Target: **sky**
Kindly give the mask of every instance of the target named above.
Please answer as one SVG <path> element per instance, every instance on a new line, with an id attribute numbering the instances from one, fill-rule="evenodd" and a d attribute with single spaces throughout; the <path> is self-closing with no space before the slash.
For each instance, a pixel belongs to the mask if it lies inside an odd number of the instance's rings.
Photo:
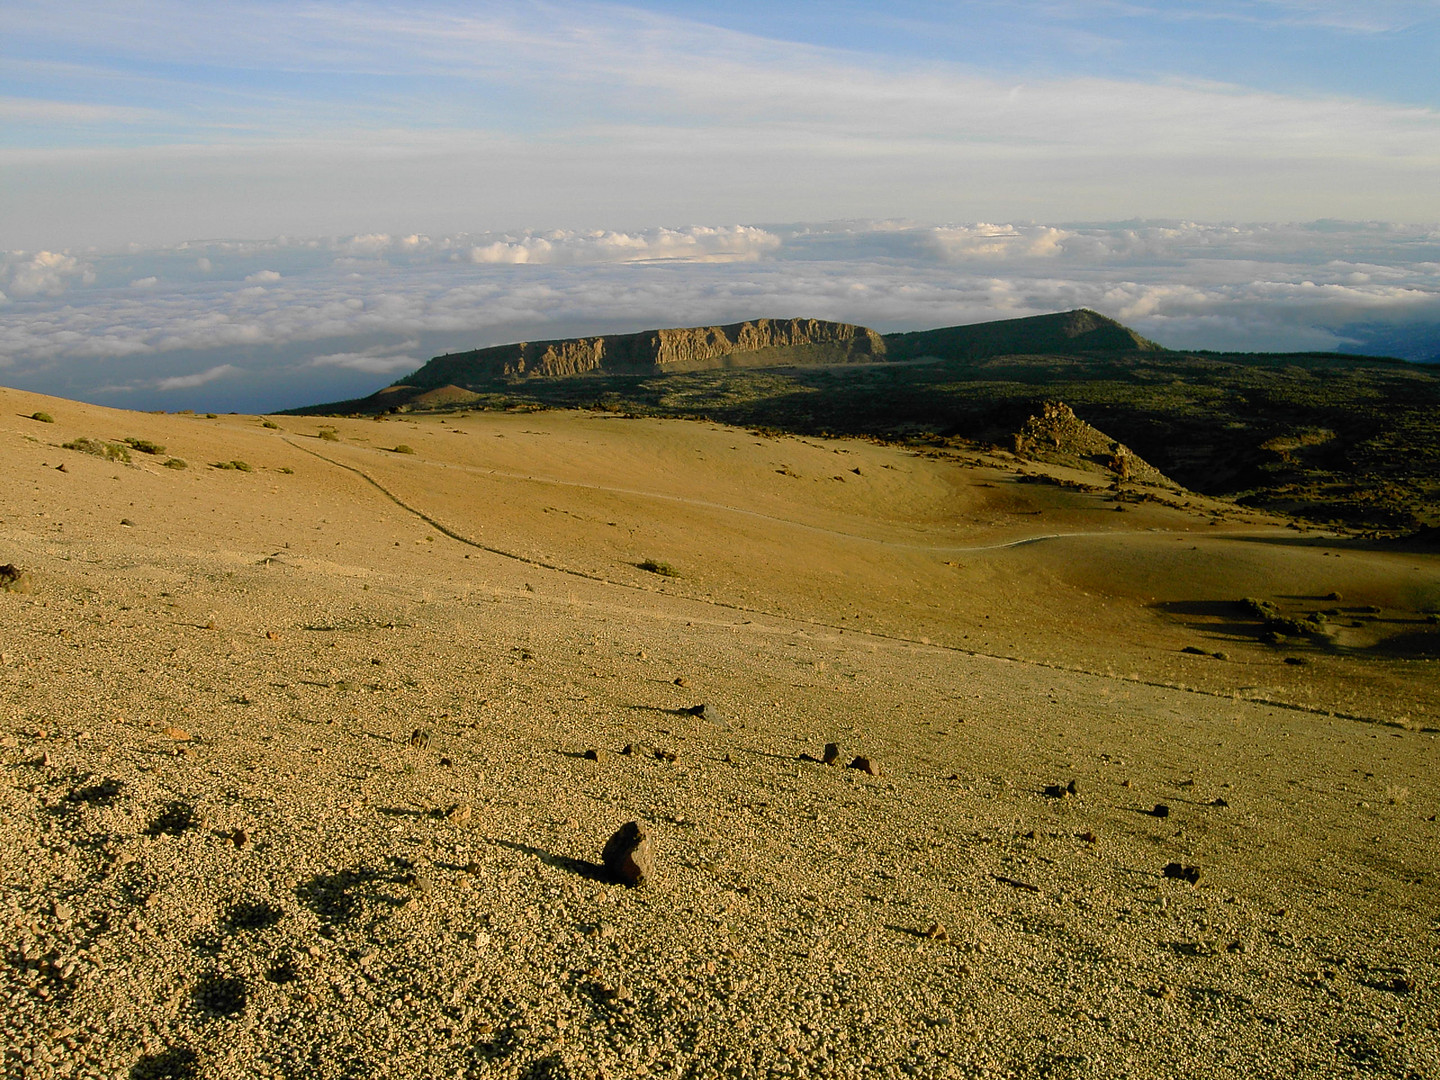
<path id="1" fill-rule="evenodd" d="M 1425 360 L 1440 352 L 1440 0 L 1007 0 L 759 0 L 590 3 L 5 0 L 0 7 L 0 382 L 132 407 L 278 407 L 387 382 L 440 348 L 768 314 L 838 317 L 893 329 L 1041 312 L 1082 300 L 1175 347 L 1377 349 Z"/>

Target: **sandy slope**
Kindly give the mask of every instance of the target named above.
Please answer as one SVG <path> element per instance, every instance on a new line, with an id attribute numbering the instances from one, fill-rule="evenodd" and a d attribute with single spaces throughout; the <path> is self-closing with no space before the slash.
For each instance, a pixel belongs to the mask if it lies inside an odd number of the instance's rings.
<path id="1" fill-rule="evenodd" d="M 318 420 L 133 415 L 0 390 L 0 558 L 32 573 L 32 592 L 0 594 L 0 873 L 5 1076 L 1224 1075 L 1432 1075 L 1440 1071 L 1437 775 L 1440 559 L 1295 530 L 1194 497 L 1115 508 L 1111 494 L 1019 481 L 1013 459 L 758 435 L 717 426 L 554 413 L 336 422 L 337 440 L 318 439 Z M 611 830 L 633 817 L 651 824 L 661 847 L 661 881 L 633 891 L 600 880 L 592 865 Z M 1233 600 L 1262 597 L 1292 615 L 1327 609 L 1329 638 L 1263 645 Z M 58 447 L 79 436 L 165 443 L 126 466 Z M 880 778 L 804 760 L 831 741 L 883 764 Z M 1200 868 L 1198 885 L 1162 876 L 1169 862 Z M 704 701 L 721 710 L 721 725 L 682 712 Z M 645 558 L 672 564 L 674 579 L 639 569 Z M 1075 779 L 1077 796 L 1043 794 Z"/>

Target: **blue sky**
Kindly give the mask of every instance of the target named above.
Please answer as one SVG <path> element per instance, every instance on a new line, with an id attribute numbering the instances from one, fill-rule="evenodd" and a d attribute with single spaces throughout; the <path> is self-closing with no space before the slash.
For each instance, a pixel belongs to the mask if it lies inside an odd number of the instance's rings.
<path id="1" fill-rule="evenodd" d="M 604 3 L 297 0 L 4 0 L 0 5 L 0 383 L 134 408 L 267 409 L 366 392 L 443 351 L 521 339 L 781 315 L 841 318 L 892 331 L 1093 306 L 1176 348 L 1374 350 L 1430 360 L 1440 349 L 1440 0 L 1007 0 L 826 0 Z"/>
<path id="2" fill-rule="evenodd" d="M 1212 2 L 821 0 L 637 3 L 396 3 L 150 0 L 6 0 L 0 14 L 0 247 L 30 249 L 241 236 L 409 230 L 439 231 L 871 218 L 1076 221 L 1152 217 L 1239 220 L 1371 219 L 1433 221 L 1440 172 L 1440 0 L 1216 0 Z"/>

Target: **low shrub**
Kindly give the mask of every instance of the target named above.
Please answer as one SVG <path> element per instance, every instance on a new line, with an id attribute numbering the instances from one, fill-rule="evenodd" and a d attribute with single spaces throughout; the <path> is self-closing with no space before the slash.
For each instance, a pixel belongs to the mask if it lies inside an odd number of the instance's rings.
<path id="1" fill-rule="evenodd" d="M 220 470 L 249 472 L 253 472 L 253 467 L 244 461 L 238 460 L 231 460 L 222 462 L 212 463 L 211 467 Z"/>
<path id="2" fill-rule="evenodd" d="M 393 453 L 404 454 L 414 454 L 415 450 L 410 446 L 406 444 L 398 444 L 393 449 Z"/>
<path id="3" fill-rule="evenodd" d="M 323 428 L 318 433 L 317 437 L 324 441 L 339 441 L 339 432 L 332 428 Z"/>
<path id="4" fill-rule="evenodd" d="M 651 559 L 647 559 L 637 564 L 638 568 L 661 576 L 675 578 L 680 576 L 679 572 L 670 564 L 665 562 Z"/>
<path id="5" fill-rule="evenodd" d="M 53 416 L 47 412 L 42 411 L 38 411 L 31 414 L 31 419 L 44 423 L 55 423 Z"/>
<path id="6" fill-rule="evenodd" d="M 165 453 L 166 447 L 149 440 L 130 437 L 123 441 L 130 447 L 139 452 L 151 455 L 159 455 Z"/>
<path id="7" fill-rule="evenodd" d="M 182 459 L 171 457 L 163 463 L 163 467 L 176 470 L 182 470 L 188 467 L 186 462 Z"/>
<path id="8" fill-rule="evenodd" d="M 129 450 L 124 444 L 91 439 L 83 436 L 62 444 L 62 448 L 90 454 L 107 460 L 128 463 L 132 460 Z"/>

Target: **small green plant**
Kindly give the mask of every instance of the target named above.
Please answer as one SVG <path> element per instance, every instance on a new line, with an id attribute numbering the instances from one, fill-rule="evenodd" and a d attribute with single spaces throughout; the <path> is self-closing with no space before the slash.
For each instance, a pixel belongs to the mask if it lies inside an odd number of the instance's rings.
<path id="1" fill-rule="evenodd" d="M 106 442 L 82 436 L 74 440 L 61 444 L 63 448 L 90 454 L 106 460 L 129 463 L 131 459 L 129 449 L 121 443 Z"/>
<path id="2" fill-rule="evenodd" d="M 410 446 L 406 444 L 398 444 L 393 448 L 393 452 L 399 454 L 414 454 L 415 450 Z"/>
<path id="3" fill-rule="evenodd" d="M 676 578 L 680 576 L 679 572 L 669 563 L 650 559 L 646 559 L 637 564 L 637 568 L 665 577 Z"/>
<path id="4" fill-rule="evenodd" d="M 231 460 L 222 462 L 212 463 L 212 468 L 223 470 L 229 470 L 247 472 L 253 472 L 253 467 L 244 461 L 238 460 Z"/>
<path id="5" fill-rule="evenodd" d="M 317 437 L 324 441 L 339 441 L 339 432 L 332 428 L 322 428 L 318 433 Z"/>
<path id="6" fill-rule="evenodd" d="M 262 422 L 262 427 L 269 429 L 278 429 L 279 425 L 268 419 L 267 419 Z"/>
<path id="7" fill-rule="evenodd" d="M 55 423 L 53 416 L 47 412 L 42 411 L 38 411 L 31 414 L 31 419 L 44 423 Z"/>
<path id="8" fill-rule="evenodd" d="M 188 468 L 187 463 L 183 460 L 178 458 L 172 457 L 163 462 L 163 467 L 175 470 L 182 470 Z"/>
<path id="9" fill-rule="evenodd" d="M 287 466 L 283 466 L 275 470 L 283 474 L 292 475 L 294 472 L 293 468 Z"/>
<path id="10" fill-rule="evenodd" d="M 123 441 L 130 447 L 139 452 L 151 455 L 159 455 L 165 453 L 166 447 L 149 440 L 130 437 Z"/>

